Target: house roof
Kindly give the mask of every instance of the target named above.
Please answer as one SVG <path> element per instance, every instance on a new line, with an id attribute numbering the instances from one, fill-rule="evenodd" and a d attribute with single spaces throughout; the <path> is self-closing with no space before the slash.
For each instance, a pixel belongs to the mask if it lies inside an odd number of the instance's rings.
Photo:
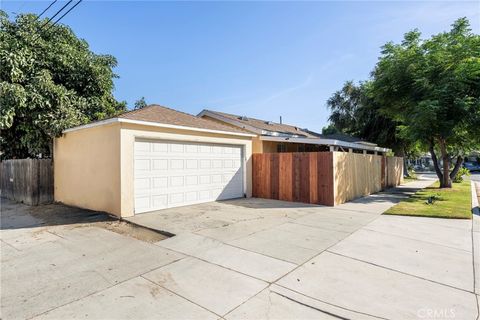
<path id="1" fill-rule="evenodd" d="M 338 140 L 355 143 L 363 144 L 367 145 L 376 146 L 377 144 L 370 142 L 366 141 L 362 139 L 345 134 L 338 133 L 334 134 L 322 134 L 318 133 L 308 130 L 308 132 L 314 135 L 319 138 L 328 139 Z"/>
<path id="2" fill-rule="evenodd" d="M 243 116 L 208 110 L 204 110 L 197 115 L 200 117 L 209 117 L 233 126 L 255 133 L 260 136 L 261 140 L 274 141 L 284 141 L 301 143 L 327 145 L 365 150 L 385 152 L 389 150 L 386 148 L 378 147 L 377 145 L 357 138 L 342 134 L 323 135 L 306 129 L 302 129 L 291 125 L 267 121 Z"/>
<path id="3" fill-rule="evenodd" d="M 117 116 L 120 118 L 141 121 L 152 122 L 197 128 L 214 130 L 235 132 L 242 133 L 246 133 L 246 131 L 244 130 L 213 121 L 202 118 L 166 107 L 153 104 L 142 108 L 126 112 Z"/>
<path id="4" fill-rule="evenodd" d="M 215 111 L 207 110 L 203 110 L 199 115 L 200 117 L 205 116 L 212 116 L 219 120 L 226 120 L 230 123 L 234 122 L 240 127 L 248 131 L 262 134 L 266 135 L 270 135 L 273 133 L 283 134 L 297 136 L 307 138 L 316 138 L 318 137 L 310 133 L 306 130 L 292 125 L 276 123 L 277 122 L 263 120 L 249 117 Z M 260 133 L 259 131 L 265 131 Z"/>
<path id="5" fill-rule="evenodd" d="M 80 126 L 64 130 L 64 133 L 68 132 L 107 124 L 116 122 L 120 122 L 134 124 L 149 125 L 159 127 L 182 129 L 196 131 L 208 132 L 246 136 L 254 136 L 249 132 L 242 129 L 234 127 L 214 121 L 202 118 L 166 107 L 152 104 L 142 108 L 123 113 L 111 118 L 93 122 Z"/>

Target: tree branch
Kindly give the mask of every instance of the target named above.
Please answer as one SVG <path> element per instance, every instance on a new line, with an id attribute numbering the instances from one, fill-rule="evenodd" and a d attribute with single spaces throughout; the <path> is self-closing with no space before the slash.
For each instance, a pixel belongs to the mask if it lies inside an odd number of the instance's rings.
<path id="1" fill-rule="evenodd" d="M 450 174 L 450 179 L 452 179 L 453 180 L 456 175 L 461 167 L 461 166 L 463 162 L 463 158 L 462 156 L 458 156 L 455 164 L 454 168 Z"/>

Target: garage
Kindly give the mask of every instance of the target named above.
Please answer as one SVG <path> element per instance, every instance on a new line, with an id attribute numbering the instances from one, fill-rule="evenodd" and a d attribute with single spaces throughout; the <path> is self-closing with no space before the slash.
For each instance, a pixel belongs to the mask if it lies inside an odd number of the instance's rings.
<path id="1" fill-rule="evenodd" d="M 175 141 L 149 140 L 136 140 L 134 151 L 134 162 L 135 214 L 162 209 L 212 201 L 244 197 L 244 174 L 242 156 L 242 146 Z"/>
<path id="2" fill-rule="evenodd" d="M 252 197 L 252 140 L 255 135 L 235 127 L 157 105 L 151 105 L 146 107 L 121 114 L 116 117 L 95 122 L 65 130 L 62 135 L 54 140 L 54 197 L 56 201 L 69 205 L 113 214 L 120 217 L 128 217 L 147 212 L 213 201 L 245 197 Z"/>

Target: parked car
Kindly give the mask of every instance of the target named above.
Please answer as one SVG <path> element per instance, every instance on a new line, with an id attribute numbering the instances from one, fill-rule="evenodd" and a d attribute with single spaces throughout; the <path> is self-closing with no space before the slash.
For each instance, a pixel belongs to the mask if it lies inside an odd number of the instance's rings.
<path id="1" fill-rule="evenodd" d="M 463 167 L 467 169 L 471 172 L 478 171 L 480 171 L 480 164 L 471 162 L 465 162 L 463 165 Z"/>
<path id="2" fill-rule="evenodd" d="M 415 171 L 424 171 L 425 169 L 425 168 L 422 164 L 418 164 L 413 167 Z"/>

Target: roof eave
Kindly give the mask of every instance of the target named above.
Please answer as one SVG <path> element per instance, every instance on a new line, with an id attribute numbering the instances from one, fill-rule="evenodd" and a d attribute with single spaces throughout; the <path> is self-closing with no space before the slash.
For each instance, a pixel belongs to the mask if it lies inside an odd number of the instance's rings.
<path id="1" fill-rule="evenodd" d="M 167 124 L 156 122 L 145 121 L 120 118 L 119 117 L 91 123 L 67 129 L 62 131 L 62 133 L 66 133 L 100 126 L 105 125 L 116 123 L 124 123 L 141 125 L 164 128 L 184 130 L 190 131 L 211 133 L 237 136 L 250 137 L 255 137 L 255 134 L 244 133 L 238 132 L 209 129 L 200 128 L 185 126 Z"/>
<path id="2" fill-rule="evenodd" d="M 308 138 L 291 138 L 277 137 L 261 136 L 260 139 L 266 141 L 271 141 L 301 143 L 321 145 L 328 145 L 337 146 L 355 149 L 382 152 L 387 152 L 391 150 L 387 148 L 369 146 L 363 145 L 355 143 L 332 139 L 324 139 L 318 138 L 314 139 Z"/>

